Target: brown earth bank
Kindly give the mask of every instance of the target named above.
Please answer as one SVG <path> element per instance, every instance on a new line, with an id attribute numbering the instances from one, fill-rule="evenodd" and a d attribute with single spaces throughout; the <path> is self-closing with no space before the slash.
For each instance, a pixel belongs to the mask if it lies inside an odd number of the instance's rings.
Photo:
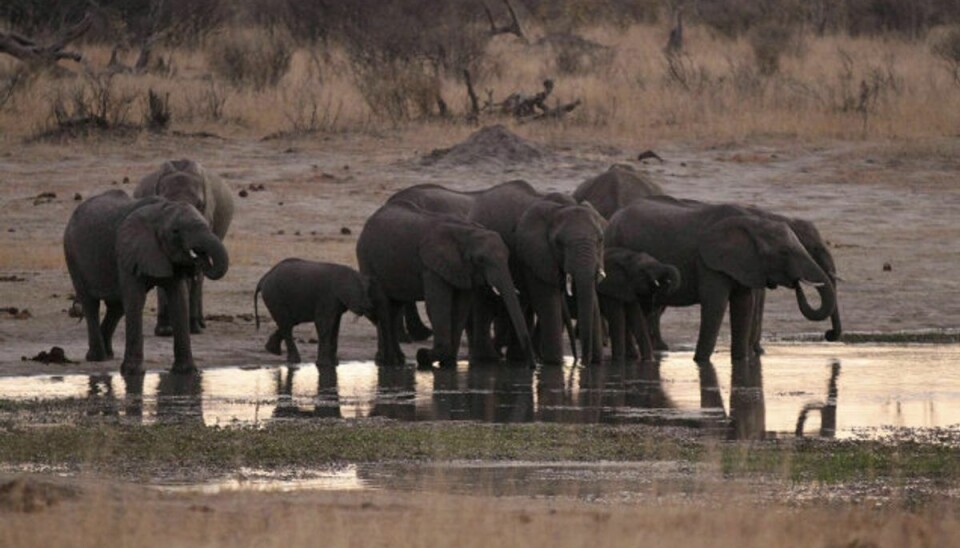
<path id="1" fill-rule="evenodd" d="M 874 509 L 868 505 L 837 505 L 794 508 L 778 504 L 759 505 L 742 501 L 720 507 L 704 505 L 693 498 L 689 502 L 601 504 L 557 498 L 493 497 L 388 491 L 302 491 L 282 493 L 231 492 L 211 495 L 170 493 L 151 488 L 103 481 L 26 478 L 0 478 L 0 544 L 27 548 L 35 546 L 262 546 L 321 545 L 330 546 L 619 546 L 623 545 L 718 546 L 945 546 L 955 543 L 960 527 L 955 505 L 931 506 L 917 513 L 901 508 Z"/>
<path id="2" fill-rule="evenodd" d="M 651 143 L 638 144 L 636 149 L 585 139 L 567 138 L 523 126 L 510 129 L 528 139 L 536 154 L 519 157 L 514 146 L 507 161 L 495 150 L 489 162 L 469 153 L 448 155 L 438 162 L 422 161 L 434 150 L 465 143 L 472 129 L 429 125 L 419 129 L 368 134 L 343 134 L 291 141 L 273 140 L 177 138 L 142 135 L 131 141 L 97 140 L 50 144 L 4 143 L 0 156 L 0 310 L 0 374 L 118 370 L 119 360 L 98 364 L 43 365 L 23 360 L 55 345 L 65 348 L 67 358 L 81 361 L 87 349 L 83 323 L 67 315 L 73 290 L 62 259 L 62 231 L 78 201 L 113 187 L 131 191 L 135 182 L 165 159 L 192 157 L 222 176 L 235 193 L 236 214 L 226 241 L 232 261 L 226 278 L 206 284 L 207 331 L 192 340 L 198 367 L 280 362 L 262 349 L 271 324 L 257 332 L 251 319 L 255 283 L 277 260 L 293 256 L 355 265 L 354 244 L 366 218 L 395 191 L 417 183 L 432 182 L 458 189 L 475 189 L 521 177 L 543 191 L 571 191 L 577 184 L 618 162 L 631 163 L 651 174 L 672 195 L 709 201 L 746 203 L 813 220 L 829 243 L 842 279 L 839 290 L 845 329 L 851 332 L 889 332 L 955 329 L 960 327 L 960 282 L 956 276 L 960 247 L 960 187 L 955 180 L 960 159 L 960 140 L 799 143 L 774 139 L 743 142 L 671 142 L 655 144 L 665 162 L 636 163 L 632 158 Z M 797 308 L 791 291 L 771 291 L 764 327 L 767 337 L 822 333 L 828 326 L 805 322 Z M 364 320 L 345 321 L 341 334 L 340 359 L 372 359 L 375 347 L 375 330 Z M 669 310 L 664 320 L 664 336 L 676 347 L 690 346 L 696 338 L 698 308 Z M 167 368 L 172 359 L 172 341 L 147 335 L 145 349 L 147 368 Z M 300 326 L 305 360 L 314 357 L 312 326 Z M 122 349 L 122 323 L 115 340 Z M 144 327 L 152 333 L 153 318 L 147 318 Z"/>

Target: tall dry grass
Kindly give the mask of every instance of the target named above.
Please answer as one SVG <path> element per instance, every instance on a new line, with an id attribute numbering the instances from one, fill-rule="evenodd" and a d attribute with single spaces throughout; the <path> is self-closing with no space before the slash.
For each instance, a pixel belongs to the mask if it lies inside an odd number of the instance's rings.
<path id="1" fill-rule="evenodd" d="M 545 78 L 553 78 L 557 85 L 553 100 L 567 102 L 580 97 L 584 104 L 558 124 L 538 124 L 545 138 L 571 134 L 617 142 L 655 142 L 662 139 L 721 140 L 769 136 L 809 139 L 908 139 L 954 135 L 959 121 L 960 89 L 951 66 L 933 52 L 943 32 L 933 32 L 925 41 L 793 33 L 773 50 L 778 56 L 775 70 L 757 60 L 757 42 L 749 37 L 729 39 L 698 25 L 687 29 L 683 54 L 668 59 L 663 53 L 666 26 L 635 25 L 628 28 L 599 27 L 584 30 L 584 37 L 611 48 L 610 55 L 591 64 L 582 60 L 571 74 L 569 52 L 558 54 L 559 45 L 525 45 L 511 36 L 494 37 L 475 70 L 474 79 L 482 101 L 490 91 L 496 101 L 515 91 L 537 92 Z M 163 71 L 145 75 L 117 74 L 111 83 L 117 97 L 135 97 L 127 117 L 134 123 L 143 119 L 148 88 L 169 95 L 174 129 L 260 137 L 280 133 L 367 131 L 438 123 L 436 101 L 439 93 L 461 126 L 468 106 L 465 88 L 459 77 L 416 62 L 369 67 L 359 65 L 339 46 L 299 46 L 265 31 L 247 30 L 242 35 L 246 48 L 274 48 L 269 59 L 288 59 L 277 48 L 289 47 L 289 68 L 256 78 L 244 73 L 229 77 L 231 64 L 219 64 L 217 52 L 231 51 L 236 65 L 236 50 L 215 42 L 202 49 L 157 52 L 170 63 Z M 11 81 L 14 88 L 0 109 L 2 134 L 17 138 L 33 134 L 52 124 L 55 99 L 89 84 L 87 77 L 55 78 L 46 74 L 18 80 L 13 61 L 0 59 L 0 86 Z M 92 71 L 105 69 L 110 50 L 91 46 L 83 50 Z"/>

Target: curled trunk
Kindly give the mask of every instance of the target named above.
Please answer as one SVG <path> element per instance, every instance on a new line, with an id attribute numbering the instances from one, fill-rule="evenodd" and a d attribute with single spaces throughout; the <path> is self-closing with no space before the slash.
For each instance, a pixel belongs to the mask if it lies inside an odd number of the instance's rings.
<path id="1" fill-rule="evenodd" d="M 830 317 L 836 311 L 836 294 L 833 285 L 828 282 L 826 282 L 816 287 L 820 296 L 821 302 L 820 307 L 815 309 L 809 303 L 802 287 L 798 284 L 795 290 L 799 308 L 804 317 L 811 321 L 822 321 Z"/>
<path id="2" fill-rule="evenodd" d="M 205 276 L 213 281 L 222 278 L 227 272 L 229 265 L 229 258 L 225 247 L 218 237 L 211 233 L 201 238 L 195 243 L 189 247 L 200 256 L 200 266 Z"/>

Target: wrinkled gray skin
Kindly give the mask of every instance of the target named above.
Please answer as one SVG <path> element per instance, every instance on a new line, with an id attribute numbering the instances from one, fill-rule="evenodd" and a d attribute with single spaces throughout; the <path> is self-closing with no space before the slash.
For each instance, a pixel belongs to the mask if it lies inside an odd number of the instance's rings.
<path id="1" fill-rule="evenodd" d="M 257 308 L 257 295 L 262 293 L 264 302 L 277 326 L 265 345 L 267 351 L 277 355 L 281 355 L 281 341 L 286 343 L 288 364 L 301 364 L 301 358 L 292 334 L 293 327 L 300 323 L 313 322 L 316 328 L 318 341 L 317 367 L 337 366 L 338 362 L 337 353 L 341 317 L 347 310 L 374 321 L 374 310 L 369 281 L 353 268 L 343 265 L 310 261 L 297 258 L 289 258 L 280 262 L 264 275 L 258 283 L 254 296 L 256 323 L 259 329 L 259 314 Z"/>
<path id="2" fill-rule="evenodd" d="M 525 301 L 529 303 L 537 320 L 537 353 L 542 362 L 552 364 L 563 363 L 562 337 L 564 325 L 563 302 L 562 298 L 567 275 L 578 290 L 578 308 L 581 354 L 585 362 L 598 362 L 602 356 L 599 340 L 598 310 L 595 287 L 598 276 L 602 271 L 602 234 L 604 221 L 591 206 L 576 205 L 570 197 L 558 193 L 544 194 L 537 191 L 526 181 L 514 180 L 479 191 L 458 192 L 434 184 L 416 185 L 391 196 L 391 201 L 409 201 L 429 210 L 455 215 L 481 225 L 498 233 L 510 250 L 512 271 Z M 493 317 L 481 294 L 474 300 L 478 305 L 473 324 L 471 355 L 483 359 L 495 359 L 499 354 L 489 334 Z"/>
<path id="3" fill-rule="evenodd" d="M 577 203 L 588 202 L 608 221 L 617 210 L 639 199 L 664 194 L 663 188 L 646 174 L 638 171 L 628 164 L 614 164 L 607 171 L 580 184 L 572 194 Z"/>
<path id="4" fill-rule="evenodd" d="M 640 354 L 643 360 L 652 359 L 653 353 L 645 313 L 650 311 L 655 304 L 675 292 L 682 282 L 679 270 L 674 266 L 661 263 L 649 255 L 619 247 L 608 247 L 603 251 L 606 276 L 597 289 L 602 313 L 608 324 L 613 360 L 636 357 L 637 349 L 632 343 L 634 339 L 640 346 Z"/>
<path id="5" fill-rule="evenodd" d="M 120 190 L 112 190 L 85 200 L 72 214 L 64 234 L 64 248 L 68 269 L 87 324 L 89 349 L 86 357 L 88 361 L 101 361 L 113 356 L 112 335 L 121 317 L 126 315 L 126 346 L 121 370 L 122 374 L 143 374 L 142 314 L 147 291 L 156 285 L 169 295 L 170 317 L 174 340 L 174 372 L 195 370 L 191 352 L 185 282 L 199 271 L 211 279 L 220 279 L 228 269 L 228 255 L 221 241 L 210 229 L 206 220 L 191 206 L 154 197 L 135 200 Z M 100 300 L 106 303 L 106 314 L 101 324 L 99 316 Z"/>
<path id="6" fill-rule="evenodd" d="M 836 264 L 817 228 L 810 221 L 780 215 L 758 208 L 733 206 L 725 210 L 731 215 L 752 214 L 773 221 L 786 223 L 794 232 L 805 249 L 827 275 L 834 290 L 834 296 L 836 300 L 837 278 Z M 752 346 L 758 354 L 763 352 L 761 345 L 762 324 L 765 300 L 765 290 L 759 288 L 755 297 L 754 324 Z M 842 335 L 842 326 L 839 303 L 837 302 L 831 315 L 831 328 L 824 333 L 826 341 L 839 341 Z M 667 350 L 667 345 L 663 340 L 660 328 L 660 320 L 663 310 L 663 308 L 651 316 L 650 325 L 654 348 L 658 350 Z M 681 203 L 688 202 L 695 208 L 700 202 L 685 200 L 676 200 Z"/>
<path id="7" fill-rule="evenodd" d="M 160 168 L 141 179 L 134 192 L 134 197 L 160 196 L 172 201 L 180 202 L 192 205 L 201 213 L 208 222 L 214 234 L 222 241 L 226 234 L 232 219 L 234 210 L 233 199 L 228 188 L 219 177 L 203 168 L 198 162 L 187 159 L 163 162 Z M 188 281 L 189 293 L 190 327 L 191 333 L 199 334 L 204 326 L 202 295 L 203 276 L 198 276 Z M 172 332 L 168 314 L 167 299 L 163 291 L 158 291 L 158 313 L 155 334 L 159 336 L 169 336 Z"/>
<path id="8" fill-rule="evenodd" d="M 743 208 L 662 197 L 656 197 L 635 202 L 613 215 L 606 234 L 607 245 L 647 253 L 664 263 L 674 265 L 679 269 L 683 282 L 680 288 L 662 301 L 667 306 L 701 305 L 701 321 L 695 359 L 698 363 L 708 363 L 713 352 L 724 314 L 729 302 L 731 325 L 731 356 L 734 361 L 750 358 L 755 335 L 752 331 L 759 328 L 754 321 L 757 290 L 781 286 L 795 288 L 798 305 L 804 317 L 812 321 L 821 321 L 831 316 L 836 306 L 836 294 L 829 277 L 804 248 L 789 224 L 751 214 Z M 801 281 L 816 284 L 822 305 L 817 310 L 810 306 L 800 285 Z"/>
<path id="9" fill-rule="evenodd" d="M 417 355 L 418 366 L 427 366 L 438 360 L 441 366 L 454 366 L 475 290 L 486 285 L 496 290 L 505 304 L 528 364 L 533 367 L 532 345 L 508 266 L 508 250 L 499 235 L 476 224 L 467 222 L 453 216 L 429 212 L 409 202 L 390 201 L 374 213 L 366 222 L 357 242 L 357 256 L 361 273 L 371 278 L 374 288 L 378 335 L 377 362 L 382 365 L 404 365 L 404 358 L 397 336 L 401 309 L 404 304 L 425 301 L 428 315 L 434 330 L 433 349 L 419 349 Z"/>

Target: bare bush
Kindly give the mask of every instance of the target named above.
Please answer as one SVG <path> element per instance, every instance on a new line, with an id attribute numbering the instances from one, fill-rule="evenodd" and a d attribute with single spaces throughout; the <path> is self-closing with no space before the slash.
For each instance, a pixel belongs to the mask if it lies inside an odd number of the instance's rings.
<path id="1" fill-rule="evenodd" d="M 687 92 L 699 93 L 704 91 L 710 84 L 712 80 L 709 72 L 705 67 L 694 62 L 691 56 L 686 54 L 664 54 L 665 71 L 664 80 L 667 87 L 678 87 Z"/>
<path id="2" fill-rule="evenodd" d="M 276 86 L 289 70 L 294 49 L 290 41 L 274 33 L 251 33 L 229 32 L 210 47 L 207 53 L 209 66 L 217 76 L 239 88 L 250 86 L 258 91 Z"/>
<path id="3" fill-rule="evenodd" d="M 768 23 L 756 27 L 750 34 L 750 43 L 758 71 L 763 75 L 768 76 L 779 72 L 780 66 L 780 59 L 789 47 L 792 35 L 792 30 L 782 24 Z"/>
<path id="4" fill-rule="evenodd" d="M 31 73 L 27 67 L 22 66 L 18 66 L 8 71 L 0 72 L 0 109 L 3 109 L 7 103 L 11 101 L 18 92 L 26 87 L 31 77 Z"/>
<path id="5" fill-rule="evenodd" d="M 145 112 L 145 125 L 150 131 L 157 132 L 163 132 L 168 128 L 172 118 L 172 116 L 169 104 L 170 94 L 168 93 L 162 96 L 152 89 L 148 89 Z"/>
<path id="6" fill-rule="evenodd" d="M 126 90 L 122 90 L 117 86 L 113 75 L 86 75 L 81 83 L 60 90 L 53 96 L 50 107 L 50 117 L 55 127 L 41 133 L 40 137 L 57 136 L 81 136 L 107 130 L 125 130 L 135 128 L 128 121 L 130 112 L 136 99 L 136 94 Z"/>
<path id="7" fill-rule="evenodd" d="M 358 90 L 373 114 L 394 124 L 410 120 L 430 117 L 440 95 L 440 84 L 438 79 L 430 74 L 419 63 L 396 60 L 379 59 L 375 61 L 371 59 L 366 62 L 355 66 L 355 79 Z"/>
<path id="8" fill-rule="evenodd" d="M 952 77 L 955 84 L 960 86 L 960 28 L 953 28 L 933 43 L 932 48 L 933 53 L 942 61 Z"/>

